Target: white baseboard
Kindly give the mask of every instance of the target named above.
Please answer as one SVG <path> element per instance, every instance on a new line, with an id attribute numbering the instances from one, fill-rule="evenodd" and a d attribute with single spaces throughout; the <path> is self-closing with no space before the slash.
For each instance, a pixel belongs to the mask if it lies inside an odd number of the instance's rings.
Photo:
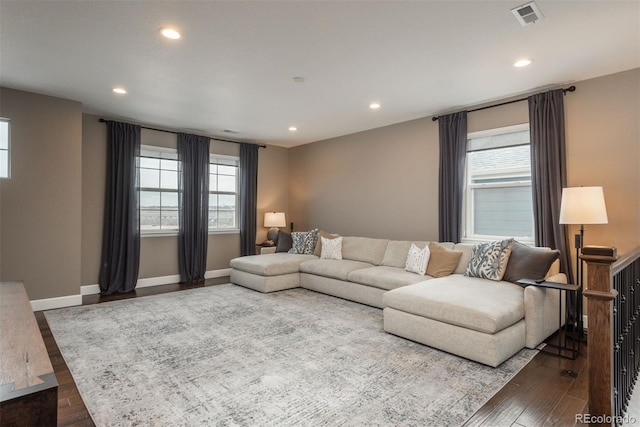
<path id="1" fill-rule="evenodd" d="M 223 277 L 230 276 L 232 268 L 228 268 L 226 269 L 222 269 L 207 271 L 205 274 L 205 279 L 218 278 Z"/>
<path id="2" fill-rule="evenodd" d="M 41 311 L 54 309 L 75 306 L 82 305 L 82 295 L 70 295 L 68 296 L 58 297 L 45 299 L 35 300 L 30 301 L 33 311 Z"/>
<path id="3" fill-rule="evenodd" d="M 180 279 L 180 275 L 170 275 L 168 276 L 163 276 L 151 278 L 145 278 L 137 280 L 136 288 L 140 288 L 170 284 L 179 283 Z M 231 272 L 230 268 L 226 269 L 222 269 L 207 271 L 205 274 L 205 279 L 217 278 L 229 276 Z M 91 295 L 100 293 L 99 285 L 95 284 L 93 285 L 87 285 L 81 286 L 81 295 Z"/>

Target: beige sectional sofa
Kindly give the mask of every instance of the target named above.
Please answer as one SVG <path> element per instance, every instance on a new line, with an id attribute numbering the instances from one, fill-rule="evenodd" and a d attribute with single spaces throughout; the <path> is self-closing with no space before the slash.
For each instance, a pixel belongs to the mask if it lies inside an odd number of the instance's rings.
<path id="1" fill-rule="evenodd" d="M 524 287 L 505 281 L 495 281 L 464 276 L 473 248 L 471 244 L 440 243 L 445 247 L 463 252 L 453 273 L 445 277 L 435 278 L 404 271 L 408 250 L 412 243 L 423 248 L 428 242 L 398 241 L 360 237 L 342 237 L 342 260 L 322 259 L 314 255 L 278 253 L 242 257 L 231 260 L 231 282 L 262 292 L 270 292 L 297 287 L 301 287 L 384 309 L 383 314 L 385 331 L 491 366 L 497 366 L 524 347 L 534 348 L 558 328 L 559 291 L 533 286 Z M 559 273 L 557 260 L 547 272 L 548 280 L 566 282 L 565 276 Z"/>

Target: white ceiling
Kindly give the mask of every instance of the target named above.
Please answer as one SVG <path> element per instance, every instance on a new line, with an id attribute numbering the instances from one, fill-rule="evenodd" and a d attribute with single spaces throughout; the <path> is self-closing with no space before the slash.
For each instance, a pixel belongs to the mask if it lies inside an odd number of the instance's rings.
<path id="1" fill-rule="evenodd" d="M 0 85 L 80 101 L 87 112 L 234 139 L 286 146 L 293 146 L 444 112 L 541 88 L 606 75 L 640 66 L 640 1 L 536 1 L 546 19 L 522 28 L 509 10 L 526 2 L 522 1 L 200 1 L 0 1 Z M 159 36 L 159 27 L 175 26 L 183 35 L 177 42 Z M 522 57 L 533 58 L 533 64 L 520 70 L 511 65 Z M 129 94 L 122 96 L 110 92 L 113 86 L 124 86 Z M 376 112 L 367 107 L 373 100 L 383 104 Z M 305 83 L 294 83 L 294 76 L 304 76 Z M 300 128 L 295 134 L 287 130 L 292 124 Z M 225 129 L 236 130 L 237 134 L 224 133 Z"/>

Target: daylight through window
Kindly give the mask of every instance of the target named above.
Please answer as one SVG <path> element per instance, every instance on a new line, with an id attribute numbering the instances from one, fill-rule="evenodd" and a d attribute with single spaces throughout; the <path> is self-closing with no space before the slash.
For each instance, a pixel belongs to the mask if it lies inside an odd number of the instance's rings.
<path id="1" fill-rule="evenodd" d="M 139 160 L 140 204 L 140 228 L 142 233 L 177 232 L 179 225 L 178 178 L 178 171 L 177 150 L 154 147 L 142 146 Z"/>
<path id="2" fill-rule="evenodd" d="M 237 194 L 238 196 L 238 169 L 239 161 L 237 157 L 214 155 L 210 155 L 210 162 L 209 203 L 209 229 L 214 230 L 237 229 L 238 225 Z"/>
<path id="3" fill-rule="evenodd" d="M 10 178 L 10 123 L 8 119 L 0 118 L 0 178 Z"/>
<path id="4" fill-rule="evenodd" d="M 528 125 L 520 125 L 469 134 L 467 148 L 467 160 L 464 202 L 464 240 L 485 241 L 508 237 L 514 237 L 523 242 L 534 242 L 534 232 L 531 181 L 530 137 Z"/>

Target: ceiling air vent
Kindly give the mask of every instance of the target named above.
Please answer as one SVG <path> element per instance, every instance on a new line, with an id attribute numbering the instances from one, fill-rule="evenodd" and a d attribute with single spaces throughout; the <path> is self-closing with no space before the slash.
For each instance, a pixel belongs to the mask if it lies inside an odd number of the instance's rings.
<path id="1" fill-rule="evenodd" d="M 522 26 L 525 26 L 536 22 L 544 17 L 539 8 L 533 1 L 529 3 L 525 4 L 511 10 L 514 15 L 518 21 Z"/>

